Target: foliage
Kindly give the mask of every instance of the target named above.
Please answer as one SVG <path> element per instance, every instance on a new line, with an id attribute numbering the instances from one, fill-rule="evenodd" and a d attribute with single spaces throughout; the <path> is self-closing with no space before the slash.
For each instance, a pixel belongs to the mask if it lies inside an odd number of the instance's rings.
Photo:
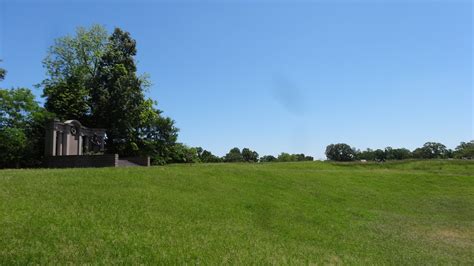
<path id="1" fill-rule="evenodd" d="M 414 158 L 423 159 L 434 159 L 447 158 L 448 151 L 445 145 L 441 144 L 442 143 L 430 142 L 426 142 L 423 146 L 423 147 L 415 149 L 413 152 L 413 156 Z"/>
<path id="2" fill-rule="evenodd" d="M 397 160 L 403 160 L 408 159 L 412 157 L 410 150 L 403 148 L 397 148 L 387 147 L 383 150 L 379 149 L 376 150 L 368 149 L 364 151 L 357 151 L 356 154 L 356 159 L 361 160 L 374 161 Z"/>
<path id="3" fill-rule="evenodd" d="M 127 154 L 133 152 L 127 147 L 131 143 L 138 144 L 138 139 L 137 130 L 140 126 L 140 120 L 136 117 L 140 117 L 146 105 L 144 97 L 142 81 L 136 74 L 136 67 L 134 57 L 136 54 L 136 42 L 131 37 L 129 33 L 117 28 L 109 38 L 105 53 L 102 57 L 98 67 L 96 83 L 98 85 L 92 88 L 91 96 L 92 104 L 92 126 L 105 128 L 107 129 L 108 147 L 109 152 L 117 152 L 120 154 Z"/>
<path id="4" fill-rule="evenodd" d="M 244 160 L 244 159 L 241 152 L 239 148 L 235 147 L 234 146 L 224 157 L 224 161 L 227 162 L 243 162 Z"/>
<path id="5" fill-rule="evenodd" d="M 2 127 L 0 130 L 0 168 L 11 166 L 18 168 L 20 165 L 20 161 L 22 160 L 27 148 L 27 138 L 24 131 L 20 128 Z"/>
<path id="6" fill-rule="evenodd" d="M 259 156 L 257 152 L 253 151 L 248 148 L 244 148 L 243 150 L 242 148 L 242 155 L 243 161 L 248 162 L 258 162 L 258 158 Z"/>
<path id="7" fill-rule="evenodd" d="M 99 25 L 93 25 L 90 29 L 79 27 L 76 31 L 75 36 L 67 36 L 56 39 L 54 44 L 49 48 L 47 56 L 43 61 L 43 65 L 46 70 L 47 78 L 39 85 L 44 88 L 43 95 L 46 99 L 45 107 L 49 111 L 53 113 L 59 118 L 63 120 L 68 119 L 77 119 L 82 121 L 87 124 L 90 120 L 90 115 L 92 114 L 91 91 L 92 87 L 96 86 L 94 83 L 99 73 L 98 72 L 102 57 L 106 50 L 107 42 L 107 32 L 105 28 Z"/>
<path id="8" fill-rule="evenodd" d="M 375 161 L 375 154 L 374 150 L 368 148 L 364 151 L 358 151 L 356 155 L 359 160 Z"/>
<path id="9" fill-rule="evenodd" d="M 277 160 L 277 158 L 271 155 L 264 155 L 266 156 L 262 156 L 260 159 L 260 162 L 276 162 Z"/>
<path id="10" fill-rule="evenodd" d="M 176 143 L 172 148 L 171 156 L 171 160 L 166 163 L 195 163 L 199 162 L 199 157 L 197 151 L 197 149 L 193 147 L 189 147 L 181 143 Z"/>
<path id="11" fill-rule="evenodd" d="M 42 156 L 44 147 L 44 122 L 51 117 L 43 108 L 40 108 L 33 95 L 29 89 L 21 88 L 15 89 L 0 89 L 0 167 L 6 167 L 33 166 L 40 163 L 40 157 Z"/>
<path id="12" fill-rule="evenodd" d="M 222 162 L 222 159 L 217 156 L 213 155 L 210 151 L 206 150 L 204 150 L 200 147 L 196 148 L 198 155 L 199 161 L 203 163 L 215 163 Z"/>
<path id="13" fill-rule="evenodd" d="M 385 148 L 386 159 L 389 160 L 401 160 L 410 159 L 412 156 L 411 151 L 405 148 L 394 148 L 396 149 L 389 147 Z"/>
<path id="14" fill-rule="evenodd" d="M 291 162 L 296 161 L 296 160 L 295 156 L 292 156 L 292 155 L 288 153 L 282 152 L 277 158 L 278 162 Z"/>
<path id="15" fill-rule="evenodd" d="M 474 140 L 469 141 L 471 142 L 462 142 L 455 148 L 454 155 L 457 158 L 474 158 Z"/>
<path id="16" fill-rule="evenodd" d="M 43 95 L 47 97 L 45 104 L 45 108 L 56 115 L 56 117 L 62 120 L 71 119 L 79 120 L 87 123 L 90 119 L 89 115 L 90 113 L 90 108 L 88 100 L 89 98 L 89 91 L 80 80 L 75 77 L 70 77 L 65 80 L 59 80 L 53 85 L 49 85 L 44 87 Z"/>
<path id="17" fill-rule="evenodd" d="M 339 161 L 351 161 L 355 159 L 356 155 L 356 150 L 352 148 L 348 145 L 343 143 L 338 143 L 340 144 L 331 144 L 327 146 L 325 153 L 328 160 Z"/>
<path id="18" fill-rule="evenodd" d="M 305 156 L 305 154 L 291 154 L 283 152 L 276 158 L 277 163 L 278 162 L 287 162 L 306 161 L 313 161 L 314 159 L 313 157 L 309 156 Z M 272 159 L 271 157 L 270 159 Z"/>

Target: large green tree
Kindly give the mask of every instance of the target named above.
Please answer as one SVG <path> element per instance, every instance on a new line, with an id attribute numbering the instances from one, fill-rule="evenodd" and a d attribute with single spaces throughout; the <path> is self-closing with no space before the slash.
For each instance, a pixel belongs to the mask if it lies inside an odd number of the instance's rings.
<path id="1" fill-rule="evenodd" d="M 239 148 L 235 147 L 234 146 L 224 157 L 224 161 L 227 162 L 243 162 L 243 160 L 244 160 L 241 152 Z"/>
<path id="2" fill-rule="evenodd" d="M 348 144 L 343 143 L 340 143 L 336 144 L 332 144 L 328 145 L 325 152 L 326 156 L 329 160 L 340 161 L 351 161 L 355 159 L 356 153 L 355 149 L 351 148 Z"/>
<path id="3" fill-rule="evenodd" d="M 105 53 L 108 40 L 108 35 L 106 29 L 99 25 L 95 25 L 89 28 L 78 27 L 74 36 L 67 36 L 56 39 L 54 43 L 49 49 L 46 57 L 43 61 L 43 65 L 46 70 L 47 77 L 40 85 L 44 88 L 43 95 L 46 99 L 45 104 L 46 109 L 54 114 L 61 119 L 78 119 L 86 123 L 89 122 L 91 113 L 91 91 L 94 86 L 103 54 Z"/>
<path id="4" fill-rule="evenodd" d="M 447 158 L 448 152 L 446 146 L 440 143 L 432 142 L 426 142 L 422 147 L 418 148 L 413 151 L 413 156 L 414 158 L 425 159 L 436 159 Z"/>
<path id="5" fill-rule="evenodd" d="M 259 154 L 255 151 L 253 151 L 248 148 L 243 148 L 241 154 L 243 158 L 243 161 L 248 162 L 258 162 Z"/>
<path id="6" fill-rule="evenodd" d="M 456 158 L 474 158 L 474 140 L 469 141 L 471 142 L 461 142 L 455 149 L 454 154 Z"/>
<path id="7" fill-rule="evenodd" d="M 106 128 L 109 141 L 109 150 L 121 153 L 133 150 L 138 143 L 138 130 L 142 124 L 139 118 L 143 112 L 147 112 L 149 107 L 145 102 L 144 89 L 146 82 L 137 75 L 137 70 L 134 57 L 136 54 L 136 42 L 131 37 L 129 33 L 116 28 L 113 33 L 109 38 L 106 50 L 101 59 L 98 69 L 98 74 L 94 86 L 91 91 L 92 115 L 93 126 Z"/>
<path id="8" fill-rule="evenodd" d="M 44 123 L 49 117 L 48 113 L 36 103 L 34 96 L 29 89 L 21 88 L 16 89 L 0 89 L 0 167 L 34 166 L 39 164 L 43 152 L 44 142 Z"/>

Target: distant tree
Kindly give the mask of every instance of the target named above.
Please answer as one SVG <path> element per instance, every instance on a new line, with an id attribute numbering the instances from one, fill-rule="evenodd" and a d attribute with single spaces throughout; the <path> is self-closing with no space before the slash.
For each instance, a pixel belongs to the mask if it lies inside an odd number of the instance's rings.
<path id="1" fill-rule="evenodd" d="M 375 161 L 383 162 L 384 161 L 387 159 L 386 156 L 386 154 L 384 150 L 378 149 L 374 151 L 374 157 Z"/>
<path id="2" fill-rule="evenodd" d="M 196 149 L 198 157 L 201 158 L 202 156 L 203 151 L 204 151 L 202 147 L 198 147 L 194 148 Z"/>
<path id="3" fill-rule="evenodd" d="M 386 147 L 385 151 L 388 160 L 401 160 L 410 159 L 412 156 L 411 151 L 405 148 L 401 148 L 391 149 L 389 151 Z"/>
<path id="4" fill-rule="evenodd" d="M 296 161 L 305 161 L 305 155 L 303 154 L 293 154 L 294 157 Z"/>
<path id="5" fill-rule="evenodd" d="M 454 155 L 457 158 L 474 158 L 474 140 L 469 141 L 471 142 L 462 142 L 455 148 Z"/>
<path id="6" fill-rule="evenodd" d="M 176 151 L 175 146 L 177 142 L 179 129 L 174 124 L 176 123 L 170 118 L 161 116 L 161 111 L 156 109 L 150 112 L 146 115 L 141 117 L 143 121 L 139 131 L 141 140 L 139 141 L 141 149 L 138 154 L 148 155 L 151 156 L 152 162 L 154 164 L 160 165 L 173 162 L 174 158 L 172 154 Z"/>
<path id="7" fill-rule="evenodd" d="M 332 144 L 328 145 L 325 152 L 326 156 L 329 160 L 338 161 L 351 161 L 355 159 L 356 151 L 348 145 L 343 143 L 338 143 L 340 144 Z"/>
<path id="8" fill-rule="evenodd" d="M 248 148 L 244 148 L 243 150 L 242 148 L 242 153 L 243 161 L 248 162 L 258 162 L 258 158 L 259 156 L 257 152 L 253 151 Z"/>
<path id="9" fill-rule="evenodd" d="M 375 159 L 375 152 L 371 149 L 368 148 L 367 150 L 363 151 L 361 151 L 357 152 L 356 157 L 357 159 L 361 160 L 374 161 Z"/>
<path id="10" fill-rule="evenodd" d="M 291 162 L 296 161 L 296 156 L 293 155 L 288 153 L 282 152 L 279 156 L 278 154 L 278 159 L 277 157 L 278 162 Z"/>
<path id="11" fill-rule="evenodd" d="M 199 162 L 199 159 L 196 148 L 192 147 L 189 147 L 181 143 L 177 143 L 172 147 L 173 151 L 171 153 L 171 159 L 168 163 L 195 163 Z"/>
<path id="12" fill-rule="evenodd" d="M 314 161 L 314 157 L 310 156 L 305 156 L 304 160 L 307 161 Z"/>
<path id="13" fill-rule="evenodd" d="M 243 160 L 244 160 L 241 152 L 239 148 L 235 147 L 236 148 L 232 148 L 224 157 L 224 161 L 227 162 L 243 162 Z"/>
<path id="14" fill-rule="evenodd" d="M 389 146 L 384 149 L 385 160 L 394 160 L 394 149 L 391 147 Z"/>
<path id="15" fill-rule="evenodd" d="M 260 159 L 260 162 L 276 162 L 277 160 L 277 158 L 271 155 L 264 155 L 266 156 L 262 156 Z"/>
<path id="16" fill-rule="evenodd" d="M 425 159 L 435 159 L 446 158 L 447 154 L 447 150 L 446 146 L 440 143 L 432 142 L 428 142 L 423 145 L 423 147 L 418 148 L 413 151 L 413 156 L 414 158 Z"/>
<path id="17" fill-rule="evenodd" d="M 204 163 L 216 163 L 221 162 L 221 159 L 217 156 L 213 155 L 210 151 L 205 150 L 204 149 L 200 155 L 200 161 Z M 199 151 L 198 152 L 199 154 Z"/>
<path id="18" fill-rule="evenodd" d="M 451 149 L 446 149 L 446 152 L 444 158 L 455 158 L 455 154 L 453 150 Z"/>

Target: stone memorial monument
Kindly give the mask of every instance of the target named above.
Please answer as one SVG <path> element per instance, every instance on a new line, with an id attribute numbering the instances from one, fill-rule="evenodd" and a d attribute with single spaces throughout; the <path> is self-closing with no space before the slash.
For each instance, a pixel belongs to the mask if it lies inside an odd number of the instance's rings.
<path id="1" fill-rule="evenodd" d="M 106 138 L 106 130 L 98 128 L 88 128 L 84 126 L 77 120 L 69 120 L 62 122 L 55 120 L 46 125 L 45 140 L 45 154 L 44 165 L 47 167 L 57 168 L 72 167 L 106 167 L 129 166 L 150 166 L 150 156 L 144 156 L 119 158 L 118 154 L 106 154 L 104 149 Z"/>
<path id="2" fill-rule="evenodd" d="M 89 128 L 82 126 L 80 122 L 76 120 L 68 120 L 62 123 L 55 119 L 46 129 L 45 154 L 47 156 L 83 155 L 93 152 L 104 152 L 105 129 Z"/>

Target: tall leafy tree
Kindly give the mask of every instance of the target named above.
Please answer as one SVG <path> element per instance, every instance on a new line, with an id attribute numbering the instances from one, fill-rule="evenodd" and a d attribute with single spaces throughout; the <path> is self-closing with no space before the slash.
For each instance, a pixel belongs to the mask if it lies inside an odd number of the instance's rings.
<path id="1" fill-rule="evenodd" d="M 113 33 L 109 38 L 106 50 L 102 57 L 97 72 L 96 85 L 92 89 L 91 95 L 92 105 L 92 116 L 93 126 L 106 128 L 109 141 L 108 146 L 111 151 L 121 153 L 132 151 L 136 149 L 139 136 L 140 120 L 138 119 L 145 110 L 146 104 L 145 105 L 144 88 L 146 82 L 137 75 L 137 70 L 134 57 L 137 53 L 135 40 L 131 37 L 129 33 L 116 28 Z"/>
<path id="2" fill-rule="evenodd" d="M 423 159 L 435 159 L 446 158 L 448 154 L 448 150 L 447 150 L 446 146 L 440 143 L 432 142 L 426 142 L 422 147 L 418 148 L 413 151 L 413 157 Z"/>
<path id="3" fill-rule="evenodd" d="M 455 149 L 454 154 L 456 158 L 474 158 L 474 140 L 469 141 L 471 142 L 461 142 Z"/>
<path id="4" fill-rule="evenodd" d="M 257 152 L 253 151 L 248 148 L 244 148 L 243 150 L 242 148 L 242 155 L 243 161 L 248 162 L 258 162 L 258 158 L 259 156 Z"/>
<path id="5" fill-rule="evenodd" d="M 99 67 L 102 57 L 106 50 L 107 40 L 108 35 L 105 27 L 98 25 L 94 25 L 89 28 L 78 27 L 74 36 L 67 36 L 56 39 L 54 44 L 49 48 L 47 56 L 43 61 L 43 65 L 46 70 L 47 78 L 39 85 L 44 88 L 42 96 L 46 98 L 45 105 L 46 109 L 54 114 L 61 119 L 79 119 L 87 124 L 91 114 L 91 105 L 90 97 L 92 88 L 95 86 L 94 82 L 98 74 Z"/>
<path id="6" fill-rule="evenodd" d="M 243 160 L 244 160 L 241 152 L 239 148 L 235 147 L 234 146 L 224 157 L 224 161 L 227 162 L 243 162 Z"/>
<path id="7" fill-rule="evenodd" d="M 332 144 L 328 145 L 325 152 L 326 156 L 329 160 L 340 161 L 351 161 L 355 159 L 356 151 L 347 144 L 343 143 L 338 143 L 340 144 Z"/>

